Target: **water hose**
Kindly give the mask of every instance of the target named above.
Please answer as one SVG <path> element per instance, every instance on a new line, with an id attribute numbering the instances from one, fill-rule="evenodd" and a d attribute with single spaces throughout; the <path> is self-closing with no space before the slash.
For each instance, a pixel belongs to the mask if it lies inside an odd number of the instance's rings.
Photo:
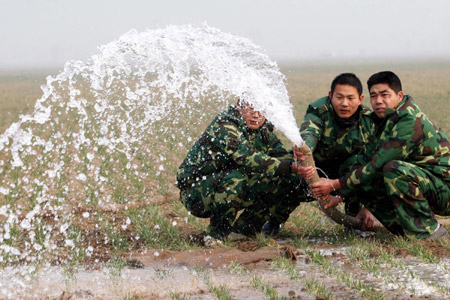
<path id="1" fill-rule="evenodd" d="M 319 197 L 317 199 L 320 209 L 331 219 L 338 224 L 342 225 L 356 229 L 361 229 L 362 225 L 362 220 L 352 216 L 347 215 L 343 213 L 335 207 L 327 208 L 329 209 L 324 209 L 324 207 L 327 203 L 327 201 Z M 303 146 L 298 147 L 299 150 L 306 155 L 308 155 L 306 159 L 299 163 L 303 166 L 314 166 L 314 173 L 312 178 L 308 183 L 314 183 L 319 181 L 320 179 L 317 172 L 311 149 L 305 144 L 301 145 Z"/>

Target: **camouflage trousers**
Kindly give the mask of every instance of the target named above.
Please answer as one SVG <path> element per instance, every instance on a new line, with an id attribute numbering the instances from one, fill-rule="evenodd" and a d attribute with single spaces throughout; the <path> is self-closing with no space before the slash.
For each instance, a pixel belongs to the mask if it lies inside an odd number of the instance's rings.
<path id="1" fill-rule="evenodd" d="M 180 192 L 180 198 L 185 207 L 195 216 L 203 218 L 210 218 L 210 224 L 207 232 L 212 236 L 219 238 L 224 237 L 232 231 L 248 235 L 258 234 L 265 222 L 270 221 L 276 224 L 282 224 L 287 220 L 291 212 L 303 201 L 312 201 L 313 199 L 304 197 L 307 185 L 299 175 L 289 174 L 278 177 L 269 178 L 259 174 L 248 174 L 239 169 L 234 169 L 213 174 L 195 183 L 191 187 Z M 236 220 L 239 210 L 243 211 Z"/>
<path id="2" fill-rule="evenodd" d="M 450 215 L 450 188 L 449 184 L 430 172 L 416 165 L 401 161 L 392 161 L 383 166 L 383 173 L 378 174 L 370 188 L 366 188 L 365 192 L 365 196 L 361 197 L 362 202 L 382 224 L 394 234 L 413 236 L 420 239 L 429 237 L 439 226 L 434 214 L 443 215 Z"/>

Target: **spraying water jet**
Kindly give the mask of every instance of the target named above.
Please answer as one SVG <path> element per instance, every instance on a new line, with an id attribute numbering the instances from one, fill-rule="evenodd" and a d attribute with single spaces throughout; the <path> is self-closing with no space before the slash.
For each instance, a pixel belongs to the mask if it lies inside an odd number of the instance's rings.
<path id="1" fill-rule="evenodd" d="M 132 30 L 110 43 L 99 47 L 99 52 L 86 61 L 69 61 L 58 75 L 48 77 L 32 113 L 23 116 L 0 135 L 0 191 L 3 239 L 11 244 L 0 249 L 1 257 L 11 262 L 39 260 L 46 252 L 69 251 L 87 252 L 71 222 L 81 210 L 113 204 L 122 205 L 155 198 L 167 192 L 170 179 L 180 159 L 176 150 L 186 148 L 193 143 L 193 139 L 210 119 L 210 114 L 205 114 L 205 102 L 211 113 L 219 112 L 238 97 L 246 100 L 262 113 L 297 146 L 303 144 L 284 82 L 284 76 L 261 48 L 247 39 L 223 32 L 205 24 L 197 25 L 172 26 L 162 29 L 139 32 Z M 94 218 L 94 214 L 90 214 L 85 218 Z"/>

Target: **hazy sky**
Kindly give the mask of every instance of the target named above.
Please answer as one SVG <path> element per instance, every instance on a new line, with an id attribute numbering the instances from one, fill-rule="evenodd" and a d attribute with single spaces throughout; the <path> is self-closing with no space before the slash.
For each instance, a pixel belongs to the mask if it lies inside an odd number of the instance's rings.
<path id="1" fill-rule="evenodd" d="M 97 46 L 108 43 L 133 28 L 139 31 L 164 27 L 171 24 L 204 23 L 224 31 L 246 37 L 264 48 L 273 60 L 367 57 L 406 57 L 415 56 L 438 57 L 450 57 L 450 0 L 310 0 L 166 0 L 0 0 L 0 67 L 61 66 L 69 59 L 86 59 L 97 52 Z"/>

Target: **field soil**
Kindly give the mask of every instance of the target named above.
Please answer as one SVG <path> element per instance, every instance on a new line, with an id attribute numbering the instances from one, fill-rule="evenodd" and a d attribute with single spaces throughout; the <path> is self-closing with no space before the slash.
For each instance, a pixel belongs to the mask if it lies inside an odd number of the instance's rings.
<path id="1" fill-rule="evenodd" d="M 35 276 L 23 287 L 10 295 L 25 299 L 217 299 L 368 299 L 372 297 L 365 297 L 355 284 L 348 284 L 335 274 L 329 274 L 314 263 L 306 251 L 289 244 L 289 238 L 270 239 L 263 244 L 256 239 L 207 248 L 197 236 L 203 236 L 189 224 L 180 222 L 178 228 L 186 239 L 194 239 L 198 244 L 197 248 L 186 250 L 146 249 L 141 245 L 136 245 L 135 250 L 120 252 L 125 265 L 116 268 L 107 263 L 118 253 L 113 255 L 109 246 L 98 243 L 95 248 L 95 253 L 79 265 L 69 269 L 57 262 L 36 272 Z M 377 275 L 363 268 L 361 264 L 350 260 L 346 253 L 347 245 L 333 245 L 317 239 L 309 241 L 311 247 L 333 265 L 338 266 L 353 278 L 383 294 L 386 299 L 442 299 L 442 293 L 436 294 L 432 287 L 423 283 L 428 280 L 435 280 L 435 265 L 422 262 L 405 249 L 388 245 L 383 248 L 406 266 L 412 266 L 420 279 L 413 282 L 401 270 L 384 270 L 393 276 L 390 284 Z M 449 250 L 437 241 L 422 241 L 423 248 L 448 264 Z M 276 265 L 280 259 L 287 261 L 294 271 L 295 277 Z M 109 206 L 104 208 L 120 220 L 119 206 Z M 312 281 L 324 287 L 326 292 L 322 294 L 310 286 Z M 4 269 L 0 283 L 4 285 L 8 284 L 8 269 Z M 295 235 L 296 227 L 287 222 L 285 230 Z M 167 207 L 166 218 L 174 218 L 174 213 Z M 381 254 L 376 251 L 370 253 L 369 259 L 377 257 Z M 92 240 L 102 241 L 94 231 L 91 236 Z M 226 291 L 227 298 L 219 298 L 221 289 Z M 93 226 L 86 222 L 83 226 L 92 230 Z M 441 279 L 449 277 L 448 273 L 442 272 Z M 10 271 L 9 275 L 17 273 Z"/>
<path id="2" fill-rule="evenodd" d="M 214 288 L 225 288 L 230 298 L 221 299 L 284 299 L 327 299 L 326 295 L 312 293 L 308 287 L 308 280 L 314 279 L 326 288 L 334 299 L 370 299 L 362 296 L 360 291 L 348 286 L 335 276 L 325 274 L 322 270 L 313 264 L 305 252 L 287 245 L 282 241 L 273 241 L 273 246 L 267 247 L 256 246 L 253 241 L 236 244 L 231 247 L 180 251 L 154 250 L 135 251 L 127 254 L 126 265 L 118 274 L 112 276 L 110 269 L 100 265 L 95 268 L 89 265 L 72 270 L 73 276 L 68 279 L 63 268 L 54 266 L 38 273 L 34 283 L 17 296 L 32 299 L 38 298 L 47 299 L 217 299 Z M 420 285 L 416 286 L 414 292 L 399 289 L 397 285 L 387 286 L 378 278 L 351 263 L 345 254 L 344 247 L 324 244 L 316 247 L 331 263 L 340 266 L 355 278 L 365 283 L 375 286 L 377 290 L 382 291 L 386 299 L 443 299 L 427 289 L 420 291 Z M 292 279 L 288 274 L 274 267 L 273 261 L 280 257 L 287 258 L 298 274 L 298 278 Z M 406 265 L 417 263 L 411 256 L 398 250 L 398 259 L 403 260 Z M 258 278 L 265 284 L 262 289 L 254 287 L 254 278 Z M 429 248 L 442 255 L 445 251 L 435 244 Z M 275 290 L 279 298 L 266 296 L 269 288 Z M 399 274 L 398 283 L 403 280 Z M 417 270 L 421 268 L 420 264 L 416 266 Z M 428 266 L 423 266 L 424 272 Z"/>

